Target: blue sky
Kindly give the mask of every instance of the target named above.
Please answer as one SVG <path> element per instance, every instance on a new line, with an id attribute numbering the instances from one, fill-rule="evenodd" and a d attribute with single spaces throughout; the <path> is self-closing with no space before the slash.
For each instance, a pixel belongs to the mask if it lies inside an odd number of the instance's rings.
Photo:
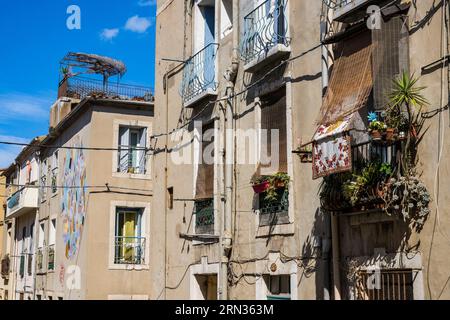
<path id="1" fill-rule="evenodd" d="M 21 0 L 3 1 L 0 15 L 0 140 L 27 142 L 33 138 L 48 132 L 48 110 L 56 98 L 59 75 L 59 61 L 69 51 L 101 54 L 121 60 L 126 64 L 128 71 L 122 79 L 122 83 L 135 84 L 154 87 L 154 60 L 156 0 L 43 0 L 37 1 Z M 81 11 L 81 30 L 69 30 L 65 24 L 70 15 L 66 12 L 69 5 L 77 5 Z M 13 161 L 21 148 L 0 146 L 0 168 L 6 166 Z"/>

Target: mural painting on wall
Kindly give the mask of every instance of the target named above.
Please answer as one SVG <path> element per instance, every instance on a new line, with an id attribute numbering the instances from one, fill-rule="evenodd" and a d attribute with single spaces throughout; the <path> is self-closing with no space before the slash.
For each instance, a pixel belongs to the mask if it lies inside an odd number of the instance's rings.
<path id="1" fill-rule="evenodd" d="M 82 149 L 72 149 L 65 152 L 63 169 L 62 184 L 69 187 L 63 189 L 62 201 L 61 205 L 63 224 L 63 238 L 65 246 L 65 254 L 68 259 L 73 258 L 76 254 L 80 243 L 80 239 L 84 223 L 86 211 L 86 160 Z M 72 147 L 82 147 L 83 145 L 81 141 L 77 140 Z"/>

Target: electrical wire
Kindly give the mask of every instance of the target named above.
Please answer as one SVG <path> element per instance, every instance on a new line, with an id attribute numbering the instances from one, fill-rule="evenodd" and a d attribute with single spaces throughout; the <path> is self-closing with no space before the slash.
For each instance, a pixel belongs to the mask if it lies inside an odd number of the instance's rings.
<path id="1" fill-rule="evenodd" d="M 109 190 L 112 189 L 127 191 L 145 192 L 149 192 L 151 190 L 146 189 L 132 188 L 113 186 L 112 186 L 107 183 L 103 185 L 93 186 L 65 186 L 57 185 L 53 186 L 49 185 L 42 185 L 24 184 L 4 183 L 0 183 L 0 186 L 24 188 L 33 188 L 38 189 L 42 188 L 47 189 L 103 189 L 105 188 Z"/>

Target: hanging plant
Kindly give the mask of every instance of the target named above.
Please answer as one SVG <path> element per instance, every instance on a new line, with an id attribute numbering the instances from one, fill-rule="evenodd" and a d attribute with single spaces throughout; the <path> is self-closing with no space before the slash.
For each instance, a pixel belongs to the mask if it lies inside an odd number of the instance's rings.
<path id="1" fill-rule="evenodd" d="M 415 176 L 411 176 L 407 177 L 401 177 L 398 179 L 392 178 L 383 186 L 384 194 L 383 199 L 386 204 L 386 212 L 390 215 L 399 213 L 405 222 L 412 222 L 417 230 L 421 230 L 430 212 L 429 205 L 431 201 L 431 197 L 425 185 L 421 182 L 419 178 Z"/>
<path id="2" fill-rule="evenodd" d="M 251 181 L 254 192 L 258 194 L 266 192 L 265 200 L 270 202 L 278 200 L 279 195 L 277 191 L 284 188 L 286 190 L 288 190 L 290 181 L 290 176 L 285 173 L 279 173 L 269 176 L 265 176 L 253 177 Z"/>

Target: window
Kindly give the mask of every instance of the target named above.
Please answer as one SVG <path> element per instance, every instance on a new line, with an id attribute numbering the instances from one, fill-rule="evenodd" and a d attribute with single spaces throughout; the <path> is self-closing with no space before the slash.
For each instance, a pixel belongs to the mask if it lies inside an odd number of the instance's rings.
<path id="1" fill-rule="evenodd" d="M 287 172 L 287 136 L 286 123 L 287 119 L 286 114 L 286 90 L 283 86 L 283 88 L 274 93 L 269 96 L 262 97 L 261 116 L 261 150 L 260 161 L 262 174 L 273 174 L 279 172 Z"/>
<path id="2" fill-rule="evenodd" d="M 38 248 L 42 248 L 44 247 L 45 237 L 45 224 L 46 223 L 42 222 L 39 227 L 38 244 Z"/>
<path id="3" fill-rule="evenodd" d="M 145 261 L 144 257 L 145 251 L 145 237 L 143 237 L 142 223 L 143 209 L 127 208 L 118 208 L 116 212 L 115 234 L 114 243 L 114 264 L 143 264 Z"/>
<path id="4" fill-rule="evenodd" d="M 168 188 L 168 207 L 169 209 L 173 209 L 174 199 L 174 189 L 175 188 L 172 187 Z"/>
<path id="5" fill-rule="evenodd" d="M 53 194 L 57 192 L 58 174 L 58 151 L 55 151 L 52 158 L 52 176 L 51 180 L 52 192 Z"/>
<path id="6" fill-rule="evenodd" d="M 56 219 L 52 219 L 50 223 L 49 237 L 48 244 L 49 242 L 48 249 L 48 262 L 47 266 L 48 270 L 54 270 L 55 253 L 55 249 L 56 229 Z"/>
<path id="7" fill-rule="evenodd" d="M 203 298 L 203 300 L 217 300 L 217 276 L 216 274 L 212 274 L 210 275 L 195 275 L 201 294 L 201 298 Z"/>
<path id="8" fill-rule="evenodd" d="M 267 300 L 291 300 L 291 294 L 290 275 L 265 275 L 264 279 L 267 289 Z"/>
<path id="9" fill-rule="evenodd" d="M 146 174 L 146 158 L 147 128 L 136 128 L 123 126 L 119 126 L 119 153 L 118 166 L 117 171 L 123 173 L 142 174 Z"/>
<path id="10" fill-rule="evenodd" d="M 231 0 L 222 0 L 221 3 L 221 12 L 220 31 L 221 39 L 231 33 L 233 26 L 233 1 Z"/>
<path id="11" fill-rule="evenodd" d="M 19 276 L 23 278 L 25 274 L 25 262 L 26 246 L 25 242 L 26 238 L 26 227 L 23 227 L 22 230 L 22 236 L 21 251 L 19 263 Z"/>
<path id="12" fill-rule="evenodd" d="M 41 201 L 45 201 L 46 200 L 47 192 L 47 160 L 43 160 L 41 164 L 41 170 L 40 168 L 41 173 L 40 182 L 40 195 Z"/>
<path id="13" fill-rule="evenodd" d="M 377 289 L 376 279 L 374 278 L 374 288 L 368 288 L 368 283 L 371 283 L 369 277 L 374 277 L 378 275 L 365 271 L 359 273 L 358 284 L 356 287 L 356 299 L 361 300 L 414 300 L 413 287 L 414 283 L 413 270 L 391 269 L 393 270 L 381 270 L 379 274 L 379 286 Z"/>
<path id="14" fill-rule="evenodd" d="M 194 209 L 195 213 L 195 234 L 214 234 L 214 203 L 213 199 L 207 199 L 205 200 L 199 200 L 195 201 Z"/>
<path id="15" fill-rule="evenodd" d="M 33 256 L 34 250 L 33 251 L 34 241 L 34 226 L 35 224 L 33 223 L 30 228 L 29 248 L 28 254 L 28 258 L 27 271 L 28 275 L 32 275 L 33 260 Z"/>
<path id="16" fill-rule="evenodd" d="M 195 28 L 194 43 L 194 48 L 195 52 L 198 52 L 210 44 L 215 42 L 215 8 L 214 1 L 206 0 L 197 0 L 196 3 L 195 13 L 194 16 L 195 20 L 194 24 Z"/>
<path id="17" fill-rule="evenodd" d="M 215 155 L 214 150 L 214 121 L 202 125 L 202 127 L 200 151 L 198 168 L 196 180 L 196 187 L 195 196 L 196 200 L 194 208 L 195 218 L 195 234 L 214 234 L 214 164 L 214 159 Z"/>
<path id="18" fill-rule="evenodd" d="M 36 295 L 37 300 L 42 300 L 42 295 L 38 295 L 40 294 Z"/>

